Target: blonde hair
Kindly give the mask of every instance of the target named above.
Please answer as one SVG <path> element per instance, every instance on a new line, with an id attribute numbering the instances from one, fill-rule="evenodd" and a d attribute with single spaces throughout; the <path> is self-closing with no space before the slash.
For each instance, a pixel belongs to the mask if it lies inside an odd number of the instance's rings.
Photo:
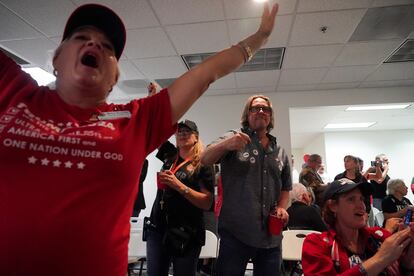
<path id="1" fill-rule="evenodd" d="M 261 95 L 254 95 L 250 97 L 249 97 L 245 105 L 241 118 L 241 124 L 244 128 L 248 128 L 249 124 L 248 119 L 251 105 L 254 100 L 258 98 L 264 99 L 267 103 L 269 105 L 267 106 L 271 108 L 270 122 L 268 126 L 267 127 L 267 131 L 269 132 L 273 129 L 274 125 L 274 113 L 272 105 L 270 100 L 268 97 Z"/>
<path id="2" fill-rule="evenodd" d="M 197 140 L 192 148 L 191 147 L 190 153 L 192 160 L 192 162 L 191 163 L 194 168 L 194 170 L 192 172 L 192 174 L 199 171 L 201 166 L 201 155 L 204 149 L 204 146 L 198 134 L 194 132 L 192 132 L 197 138 Z"/>

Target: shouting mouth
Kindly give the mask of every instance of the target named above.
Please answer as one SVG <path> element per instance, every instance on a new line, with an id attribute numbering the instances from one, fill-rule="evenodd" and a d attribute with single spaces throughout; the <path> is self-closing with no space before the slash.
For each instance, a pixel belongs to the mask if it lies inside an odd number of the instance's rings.
<path id="1" fill-rule="evenodd" d="M 84 53 L 86 54 L 82 57 L 81 62 L 84 65 L 93 68 L 98 68 L 98 61 L 96 56 L 91 53 L 87 52 L 89 53 Z"/>

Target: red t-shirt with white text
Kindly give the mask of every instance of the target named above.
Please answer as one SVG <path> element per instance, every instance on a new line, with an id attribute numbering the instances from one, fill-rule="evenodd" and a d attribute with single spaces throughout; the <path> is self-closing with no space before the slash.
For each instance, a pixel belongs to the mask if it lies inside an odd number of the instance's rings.
<path id="1" fill-rule="evenodd" d="M 167 89 L 153 96 L 133 101 L 125 105 L 105 104 L 93 109 L 83 109 L 64 103 L 54 90 L 39 86 L 11 60 L 0 51 L 0 275 L 93 275 L 124 276 L 127 268 L 127 256 L 130 227 L 129 221 L 133 203 L 137 191 L 140 169 L 146 156 L 174 133 L 176 127 L 171 124 L 171 108 Z"/>

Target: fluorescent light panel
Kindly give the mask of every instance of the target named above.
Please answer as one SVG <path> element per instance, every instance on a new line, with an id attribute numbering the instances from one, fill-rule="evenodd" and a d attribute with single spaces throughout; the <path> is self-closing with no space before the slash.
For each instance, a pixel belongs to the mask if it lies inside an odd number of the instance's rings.
<path id="1" fill-rule="evenodd" d="M 360 106 L 354 106 L 346 108 L 345 111 L 357 111 L 374 110 L 385 110 L 400 109 L 404 109 L 410 106 L 410 104 L 400 104 L 398 105 L 378 105 Z"/>
<path id="2" fill-rule="evenodd" d="M 328 124 L 323 128 L 326 129 L 335 129 L 352 128 L 367 128 L 377 123 L 375 122 L 363 122 L 361 123 L 334 123 Z"/>
<path id="3" fill-rule="evenodd" d="M 46 85 L 56 80 L 55 76 L 44 70 L 38 67 L 28 67 L 26 68 L 22 68 L 22 70 L 29 74 L 37 82 L 39 86 Z"/>

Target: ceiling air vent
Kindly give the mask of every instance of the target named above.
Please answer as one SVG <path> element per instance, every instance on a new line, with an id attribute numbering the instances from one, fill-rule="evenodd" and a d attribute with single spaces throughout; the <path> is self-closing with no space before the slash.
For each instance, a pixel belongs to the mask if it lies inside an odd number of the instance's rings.
<path id="1" fill-rule="evenodd" d="M 2 52 L 7 56 L 11 58 L 18 64 L 22 66 L 23 65 L 29 65 L 30 63 L 23 59 L 17 56 L 12 53 L 1 47 L 0 46 L 0 51 L 4 51 Z"/>
<path id="2" fill-rule="evenodd" d="M 280 69 L 282 64 L 285 50 L 284 46 L 278 48 L 267 48 L 259 50 L 253 57 L 249 62 L 245 63 L 242 67 L 237 70 L 239 72 L 258 71 L 269 70 L 276 70 Z M 197 54 L 182 55 L 181 56 L 187 67 L 189 69 L 197 65 L 207 58 L 216 53 L 201 53 Z"/>
<path id="3" fill-rule="evenodd" d="M 381 7 L 371 8 L 367 11 L 349 40 L 350 42 L 357 41 L 365 41 L 387 39 L 403 39 L 414 30 L 414 5 L 403 5 L 401 6 Z"/>
<path id="4" fill-rule="evenodd" d="M 408 39 L 404 41 L 405 42 L 387 58 L 384 63 L 405 62 L 410 61 L 414 61 L 414 39 Z"/>
<path id="5" fill-rule="evenodd" d="M 156 79 L 154 80 L 160 87 L 165 88 L 170 86 L 176 79 L 177 78 L 170 78 L 166 79 Z"/>

